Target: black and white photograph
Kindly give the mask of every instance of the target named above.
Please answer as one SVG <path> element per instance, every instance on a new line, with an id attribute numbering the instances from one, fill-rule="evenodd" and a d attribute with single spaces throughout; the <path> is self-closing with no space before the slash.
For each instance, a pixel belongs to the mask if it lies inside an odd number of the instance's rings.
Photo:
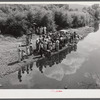
<path id="1" fill-rule="evenodd" d="M 100 19 L 100 3 L 94 3 L 96 2 L 88 3 L 90 2 L 84 3 L 68 3 L 70 2 L 62 3 L 38 3 L 37 4 L 33 3 L 32 4 L 24 3 L 15 4 L 13 3 L 0 3 L 0 89 L 33 89 L 31 90 L 38 89 L 36 90 L 43 89 L 61 89 L 65 90 L 78 89 L 100 89 L 100 31 L 99 27 Z"/>

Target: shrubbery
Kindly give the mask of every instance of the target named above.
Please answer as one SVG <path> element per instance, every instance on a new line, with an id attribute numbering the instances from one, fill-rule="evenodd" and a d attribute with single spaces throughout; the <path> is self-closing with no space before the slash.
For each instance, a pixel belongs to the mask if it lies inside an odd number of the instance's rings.
<path id="1" fill-rule="evenodd" d="M 36 23 L 38 27 L 45 26 L 47 27 L 47 31 L 53 31 L 65 28 L 73 28 L 82 27 L 87 25 L 91 25 L 92 22 L 93 24 L 95 20 L 99 20 L 99 18 L 100 10 L 99 5 L 96 4 L 91 6 L 92 7 L 85 8 L 81 11 L 70 9 L 69 10 L 69 5 L 60 4 L 44 5 L 19 5 L 15 4 L 17 5 L 0 5 L 0 28 L 1 34 L 8 34 L 12 35 L 16 37 L 20 36 L 24 34 L 27 34 L 27 30 L 28 32 L 29 28 L 33 28 L 33 23 Z"/>

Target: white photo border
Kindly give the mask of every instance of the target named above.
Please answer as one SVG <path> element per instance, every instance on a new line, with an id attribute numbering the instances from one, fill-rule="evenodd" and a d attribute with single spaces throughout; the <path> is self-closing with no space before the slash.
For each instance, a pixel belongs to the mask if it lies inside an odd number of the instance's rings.
<path id="1" fill-rule="evenodd" d="M 66 89 L 68 90 L 60 89 L 0 89 L 0 99 L 5 98 L 3 99 L 20 98 L 31 98 L 29 99 L 34 98 L 100 98 L 100 90 L 98 89 L 83 89 L 85 90 L 81 89 Z M 19 2 L 16 1 L 12 2 L 0 2 L 0 4 L 80 4 L 89 5 L 96 4 L 100 4 L 100 2 L 98 1 L 70 1 L 72 2 L 68 1 L 59 2 L 61 1 L 58 2 L 56 0 L 55 2 L 53 1 L 54 2 L 50 1 L 44 2 L 45 1 L 41 2 L 43 1 L 33 2 L 35 1 L 31 2 L 30 1 L 28 2 L 21 1 Z"/>

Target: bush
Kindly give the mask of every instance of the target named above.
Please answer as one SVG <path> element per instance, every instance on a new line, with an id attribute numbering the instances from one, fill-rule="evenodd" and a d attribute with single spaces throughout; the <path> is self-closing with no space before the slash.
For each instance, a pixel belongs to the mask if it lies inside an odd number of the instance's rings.
<path id="1" fill-rule="evenodd" d="M 6 4 L 8 5 L 0 5 L 0 28 L 1 34 L 10 34 L 16 37 L 21 36 L 24 34 L 28 34 L 27 33 L 29 29 L 34 27 L 33 23 L 36 23 L 37 25 L 37 27 L 45 26 L 47 27 L 47 31 L 52 31 L 59 30 L 65 28 L 73 28 L 82 27 L 87 25 L 91 25 L 89 24 L 94 23 L 94 20 L 97 19 L 97 20 L 100 19 L 99 15 L 100 9 L 98 5 L 95 5 L 89 8 L 84 8 L 83 11 L 78 11 L 78 8 L 75 12 L 75 10 L 71 10 L 69 9 L 69 5 L 60 4 L 44 5 L 21 5 L 15 4 L 17 5 L 12 5 Z"/>

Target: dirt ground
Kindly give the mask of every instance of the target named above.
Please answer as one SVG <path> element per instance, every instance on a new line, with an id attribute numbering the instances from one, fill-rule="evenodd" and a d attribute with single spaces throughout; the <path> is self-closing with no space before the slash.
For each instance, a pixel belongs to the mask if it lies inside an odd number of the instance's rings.
<path id="1" fill-rule="evenodd" d="M 7 37 L 0 35 L 0 76 L 1 78 L 3 74 L 11 70 L 9 66 L 8 68 L 8 65 L 9 63 L 18 61 L 18 53 L 17 49 L 19 44 L 23 42 L 25 40 L 25 36 L 22 37 L 18 39 L 12 38 L 14 37 L 7 36 Z M 37 37 L 36 34 L 34 37 L 33 35 L 33 39 L 32 42 L 34 46 L 36 44 L 34 44 Z"/>
<path id="2" fill-rule="evenodd" d="M 18 39 L 12 38 L 14 37 L 6 36 L 7 37 L 0 35 L 0 77 L 2 77 L 6 74 L 10 74 L 8 73 L 13 72 L 14 67 L 12 70 L 12 68 L 8 66 L 8 63 L 17 61 L 18 59 L 18 54 L 17 49 L 19 44 L 24 41 L 25 37 L 24 36 Z M 87 36 L 88 34 L 89 33 L 93 31 L 93 28 L 91 27 L 84 27 L 82 28 L 76 29 L 72 29 L 72 31 L 76 31 L 77 33 L 83 37 Z M 34 35 L 32 41 L 32 42 L 35 47 L 35 41 L 38 36 Z M 15 68 L 17 67 L 15 66 L 14 66 Z"/>

